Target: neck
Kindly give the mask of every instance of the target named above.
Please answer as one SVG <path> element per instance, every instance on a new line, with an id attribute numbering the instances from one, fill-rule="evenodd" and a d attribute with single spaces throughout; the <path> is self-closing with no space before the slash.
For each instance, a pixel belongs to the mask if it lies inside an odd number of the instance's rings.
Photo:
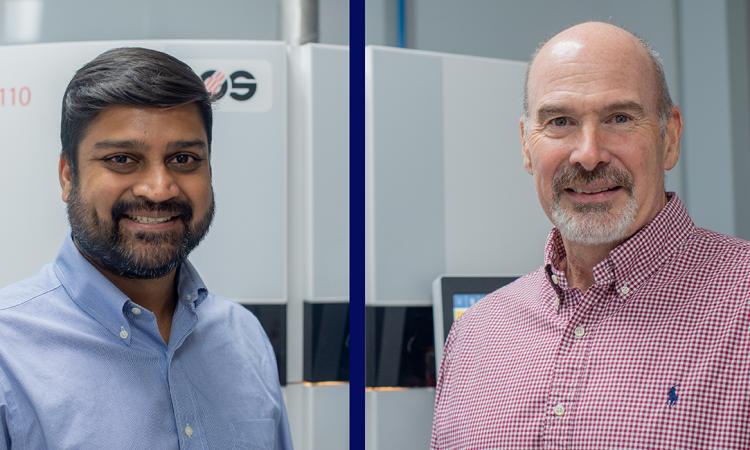
<path id="1" fill-rule="evenodd" d="M 150 279 L 134 279 L 118 276 L 100 268 L 99 269 L 103 274 L 107 278 L 119 289 L 128 296 L 131 300 L 139 305 L 144 307 L 151 311 L 159 318 L 166 315 L 171 316 L 175 308 L 177 295 L 175 282 L 176 274 L 176 269 L 165 276 L 160 278 Z"/>
<path id="2" fill-rule="evenodd" d="M 163 277 L 152 279 L 135 279 L 118 276 L 97 266 L 99 271 L 134 302 L 155 314 L 160 333 L 165 343 L 168 343 L 172 321 L 177 299 L 176 278 L 176 269 Z"/>
<path id="3" fill-rule="evenodd" d="M 593 284 L 593 268 L 599 263 L 608 257 L 609 253 L 616 247 L 629 238 L 634 233 L 630 233 L 627 238 L 609 243 L 594 245 L 583 244 L 569 241 L 563 238 L 563 243 L 566 253 L 566 257 L 560 269 L 565 271 L 568 282 L 571 287 L 579 288 L 582 292 L 586 292 Z M 664 207 L 668 200 L 666 193 L 663 193 L 657 201 L 655 206 L 651 212 L 643 223 L 648 223 L 653 220 Z"/>
<path id="4" fill-rule="evenodd" d="M 81 254 L 101 273 L 132 301 L 152 312 L 156 317 L 158 328 L 163 339 L 166 344 L 170 334 L 173 314 L 176 306 L 177 296 L 176 276 L 177 268 L 162 277 L 151 279 L 137 279 L 120 276 L 111 272 L 89 257 L 86 253 L 82 251 L 74 238 L 75 244 Z"/>
<path id="5" fill-rule="evenodd" d="M 587 245 L 574 242 L 570 242 L 563 239 L 566 256 L 561 269 L 564 270 L 570 286 L 585 292 L 593 285 L 594 280 L 593 273 L 593 269 L 597 264 L 606 259 L 612 249 L 621 243 L 615 242 L 598 245 Z"/>

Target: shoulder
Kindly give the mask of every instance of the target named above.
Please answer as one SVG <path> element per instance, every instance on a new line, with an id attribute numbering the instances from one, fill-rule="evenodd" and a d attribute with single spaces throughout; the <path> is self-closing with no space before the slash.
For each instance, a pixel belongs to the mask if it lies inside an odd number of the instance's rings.
<path id="1" fill-rule="evenodd" d="M 266 351 L 268 338 L 258 319 L 246 306 L 236 301 L 211 292 L 198 308 L 199 316 L 204 328 L 208 329 L 217 330 L 233 339 L 243 341 L 243 345 L 246 344 L 261 351 Z"/>
<path id="2" fill-rule="evenodd" d="M 62 284 L 56 275 L 51 264 L 49 264 L 42 269 L 39 273 L 31 277 L 0 289 L 0 311 L 16 309 L 32 301 L 62 288 Z"/>
<path id="3" fill-rule="evenodd" d="M 736 237 L 723 234 L 702 228 L 696 227 L 687 240 L 687 245 L 695 246 L 699 248 L 704 248 L 711 249 L 715 252 L 721 252 L 728 251 L 743 255 L 747 258 L 750 258 L 750 242 Z"/>
<path id="4" fill-rule="evenodd" d="M 520 315 L 539 314 L 539 300 L 542 296 L 542 290 L 546 281 L 545 269 L 541 267 L 535 271 L 525 275 L 489 294 L 466 311 L 463 315 L 451 328 L 452 340 L 460 341 L 470 336 L 472 340 L 481 340 L 487 337 L 497 330 L 497 324 L 514 319 Z M 458 341 L 453 345 L 460 345 Z"/>
<path id="5" fill-rule="evenodd" d="M 205 312 L 211 315 L 226 321 L 236 322 L 244 324 L 253 328 L 260 327 L 260 324 L 255 316 L 250 312 L 246 306 L 239 302 L 221 295 L 209 292 L 206 298 L 200 308 L 205 308 Z"/>
<path id="6" fill-rule="evenodd" d="M 680 261 L 688 265 L 702 266 L 708 271 L 718 276 L 735 276 L 750 280 L 750 242 L 731 236 L 696 227 L 686 240 L 680 251 Z"/>
<path id="7" fill-rule="evenodd" d="M 458 322 L 464 325 L 474 322 L 481 322 L 493 319 L 495 315 L 500 314 L 510 308 L 515 308 L 531 300 L 537 299 L 546 279 L 544 269 L 545 268 L 541 267 L 535 271 L 525 275 L 489 294 L 470 308 L 462 317 Z"/>

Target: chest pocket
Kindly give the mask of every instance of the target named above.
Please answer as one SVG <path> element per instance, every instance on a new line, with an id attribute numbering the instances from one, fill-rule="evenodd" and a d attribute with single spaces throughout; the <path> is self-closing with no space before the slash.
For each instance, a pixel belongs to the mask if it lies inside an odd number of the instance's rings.
<path id="1" fill-rule="evenodd" d="M 234 443 L 232 448 L 238 450 L 274 450 L 275 432 L 274 421 L 271 419 L 259 419 L 255 420 L 238 422 L 231 423 L 234 430 Z"/>

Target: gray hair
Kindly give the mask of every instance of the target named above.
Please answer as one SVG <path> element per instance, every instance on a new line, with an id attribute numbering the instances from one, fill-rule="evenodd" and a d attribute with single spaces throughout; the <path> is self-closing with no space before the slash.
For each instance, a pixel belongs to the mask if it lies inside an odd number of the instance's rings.
<path id="1" fill-rule="evenodd" d="M 663 136 L 666 131 L 667 124 L 672 113 L 673 105 L 665 75 L 662 58 L 652 47 L 646 40 L 630 32 L 639 42 L 646 51 L 656 74 L 657 88 L 657 112 L 660 122 L 660 129 Z M 538 45 L 532 54 L 525 75 L 523 95 L 523 116 L 524 122 L 528 123 L 529 115 L 528 86 L 529 75 L 533 63 L 541 49 L 550 41 L 551 37 Z"/>

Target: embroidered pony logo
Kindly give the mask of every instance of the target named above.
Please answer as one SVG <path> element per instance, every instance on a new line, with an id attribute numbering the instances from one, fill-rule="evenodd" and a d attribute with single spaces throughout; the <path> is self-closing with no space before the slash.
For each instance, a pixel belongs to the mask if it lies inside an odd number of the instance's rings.
<path id="1" fill-rule="evenodd" d="M 670 407 L 674 407 L 679 399 L 678 397 L 677 390 L 680 386 L 678 385 L 673 385 L 670 389 L 668 393 L 668 398 L 667 403 Z"/>

